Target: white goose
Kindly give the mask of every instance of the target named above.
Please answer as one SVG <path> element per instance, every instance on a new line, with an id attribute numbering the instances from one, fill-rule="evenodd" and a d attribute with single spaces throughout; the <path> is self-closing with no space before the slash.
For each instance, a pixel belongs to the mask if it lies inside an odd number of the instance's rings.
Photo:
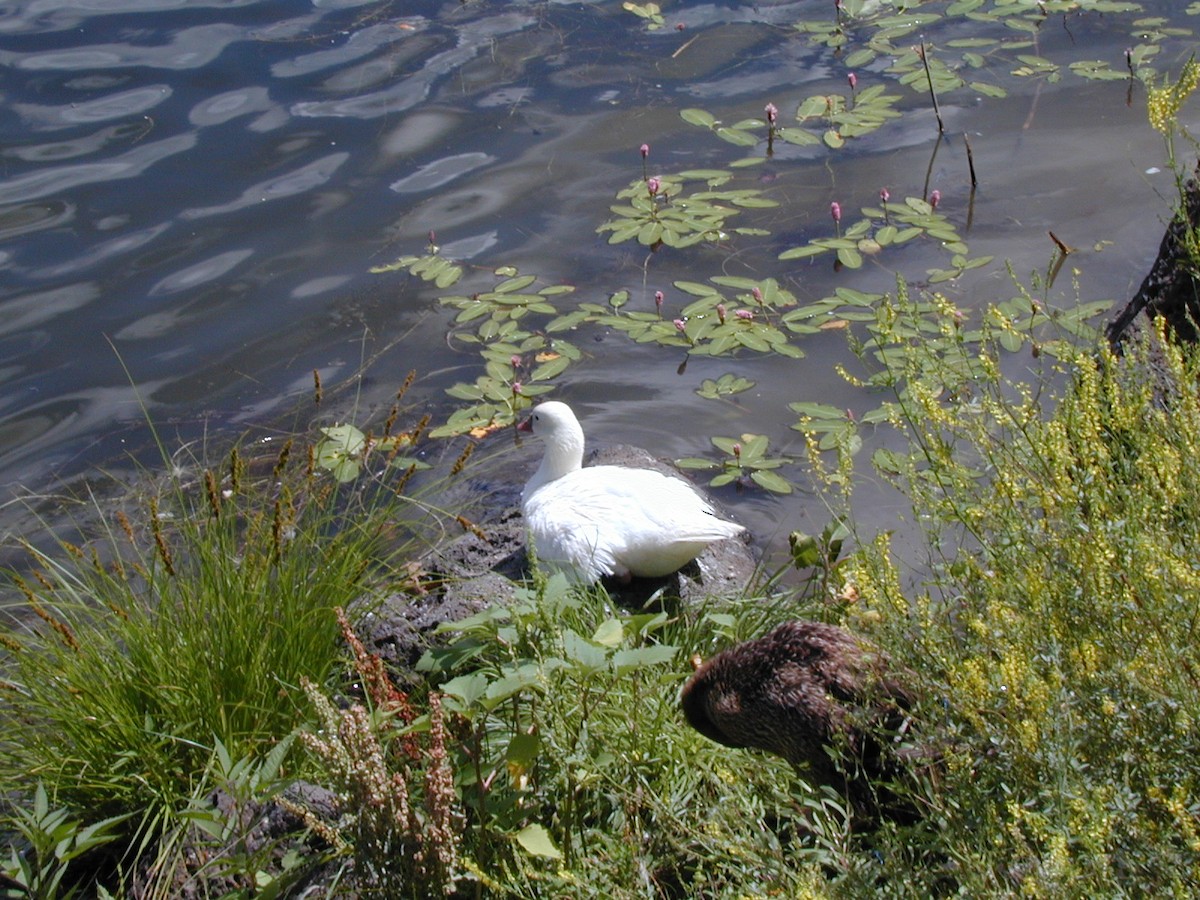
<path id="1" fill-rule="evenodd" d="M 571 580 L 590 584 L 609 574 L 626 581 L 630 576 L 655 577 L 670 574 L 695 558 L 712 542 L 742 533 L 743 526 L 719 518 L 709 504 L 684 481 L 650 469 L 607 465 L 582 468 L 584 434 L 575 415 L 565 403 L 553 401 L 540 404 L 518 428 L 540 437 L 546 448 L 540 467 L 522 490 L 522 510 L 538 560 L 549 568 L 563 571 Z"/>

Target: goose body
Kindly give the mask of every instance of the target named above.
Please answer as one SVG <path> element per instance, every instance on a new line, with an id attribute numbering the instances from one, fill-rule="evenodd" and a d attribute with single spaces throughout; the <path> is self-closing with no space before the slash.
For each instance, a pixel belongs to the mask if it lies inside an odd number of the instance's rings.
<path id="1" fill-rule="evenodd" d="M 546 446 L 541 465 L 522 491 L 522 512 L 539 561 L 551 569 L 562 571 L 575 581 L 592 584 L 602 577 L 656 577 L 670 574 L 697 557 L 710 543 L 742 533 L 743 526 L 719 518 L 711 506 L 684 481 L 653 470 L 612 466 L 582 467 L 584 435 L 575 415 L 565 403 L 552 401 L 540 404 L 520 427 L 540 438 Z"/>

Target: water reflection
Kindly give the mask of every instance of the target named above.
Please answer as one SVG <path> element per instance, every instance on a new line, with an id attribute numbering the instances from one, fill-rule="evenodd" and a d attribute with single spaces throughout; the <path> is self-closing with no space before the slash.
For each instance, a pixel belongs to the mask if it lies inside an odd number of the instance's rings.
<path id="1" fill-rule="evenodd" d="M 184 134 L 144 144 L 106 161 L 75 164 L 35 170 L 25 175 L 0 181 L 0 203 L 7 204 L 17 203 L 65 192 L 81 186 L 116 180 L 134 178 L 144 174 L 148 168 L 168 157 L 192 149 L 196 144 L 196 135 Z"/>
<path id="2" fill-rule="evenodd" d="M 746 216 L 774 238 L 654 254 L 637 245 L 610 246 L 597 233 L 617 190 L 641 175 L 640 143 L 663 171 L 721 165 L 764 148 L 736 149 L 678 119 L 680 108 L 700 105 L 729 121 L 760 115 L 766 100 L 791 111 L 809 94 L 845 92 L 843 59 L 794 35 L 792 22 L 831 13 L 829 2 L 683 3 L 653 32 L 617 2 L 318 2 L 309 5 L 179 0 L 34 0 L 0 8 L 0 61 L 7 73 L 0 148 L 0 484 L 70 477 L 130 447 L 144 407 L 185 439 L 218 428 L 262 424 L 307 395 L 315 368 L 329 384 L 354 375 L 362 359 L 382 353 L 380 367 L 356 396 L 360 411 L 387 407 L 396 383 L 413 367 L 424 377 L 413 392 L 444 416 L 446 385 L 478 375 L 477 349 L 445 340 L 451 316 L 435 304 L 436 289 L 398 276 L 370 276 L 368 268 L 422 249 L 431 230 L 448 253 L 473 264 L 471 285 L 488 285 L 490 268 L 503 263 L 578 287 L 577 299 L 600 302 L 615 290 L 631 291 L 630 309 L 653 310 L 653 291 L 663 289 L 672 315 L 687 302 L 672 282 L 722 273 L 780 277 L 805 301 L 837 289 L 889 290 L 898 265 L 914 283 L 945 259 L 939 248 L 913 245 L 857 272 L 836 272 L 822 263 L 778 263 L 777 253 L 826 227 L 831 200 L 848 210 L 873 203 L 884 185 L 899 197 L 937 186 L 957 224 L 966 227 L 968 183 L 960 134 L 971 133 L 982 180 L 969 237 L 973 253 L 1012 258 L 1019 273 L 1045 267 L 1049 227 L 1081 249 L 1079 285 L 1087 298 L 1123 296 L 1140 277 L 1157 241 L 1171 179 L 1142 175 L 1162 152 L 1123 83 L 1014 78 L 999 72 L 1011 96 L 986 102 L 968 89 L 943 98 L 942 113 L 953 132 L 930 165 L 936 129 L 924 95 L 896 84 L 882 58 L 859 73 L 903 94 L 904 118 L 834 157 L 824 146 L 777 146 L 771 162 L 739 173 L 739 186 L 769 185 L 781 208 Z M 782 453 L 798 449 L 787 402 L 818 399 L 848 408 L 873 402 L 838 379 L 829 360 L 846 355 L 841 334 L 822 335 L 805 345 L 807 360 L 692 360 L 681 377 L 678 358 L 599 329 L 574 335 L 586 358 L 562 383 L 563 398 L 583 406 L 596 439 L 626 440 L 675 456 L 704 454 L 710 434 L 766 433 Z M 1082 40 L 1098 58 L 1122 59 L 1131 17 L 1068 16 L 1037 34 L 1038 52 L 1050 57 Z M 801 496 L 785 501 L 757 495 L 732 499 L 759 533 L 782 531 L 810 515 Z M 754 390 L 720 405 L 695 396 L 699 379 L 733 371 L 757 382 Z M 966 305 L 1007 296 L 1007 275 L 996 266 L 966 287 Z M 930 34 L 942 42 L 974 35 L 981 25 L 960 20 Z"/>

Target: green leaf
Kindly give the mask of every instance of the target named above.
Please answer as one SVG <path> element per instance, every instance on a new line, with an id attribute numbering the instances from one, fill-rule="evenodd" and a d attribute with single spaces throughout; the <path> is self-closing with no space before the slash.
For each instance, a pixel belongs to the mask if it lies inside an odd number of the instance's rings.
<path id="1" fill-rule="evenodd" d="M 505 754 L 505 762 L 511 776 L 524 774 L 531 769 L 539 754 L 541 742 L 540 737 L 536 732 L 531 734 L 523 731 L 517 731 L 511 738 Z"/>
<path id="2" fill-rule="evenodd" d="M 484 696 L 488 686 L 488 679 L 482 672 L 475 672 L 465 675 L 459 676 L 441 685 L 440 690 L 443 694 L 457 699 L 465 706 L 470 706 Z"/>
<path id="3" fill-rule="evenodd" d="M 848 268 L 855 269 L 861 268 L 863 261 L 862 256 L 857 249 L 851 248 L 842 248 L 837 251 L 837 255 L 840 262 Z"/>
<path id="4" fill-rule="evenodd" d="M 523 691 L 528 688 L 543 688 L 536 664 L 529 663 L 521 666 L 514 671 L 496 680 L 489 684 L 484 696 L 488 702 L 488 707 L 493 708 L 502 701 Z"/>
<path id="5" fill-rule="evenodd" d="M 769 352 L 772 346 L 760 335 L 752 331 L 739 331 L 735 336 L 737 342 L 748 348 L 760 352 Z"/>
<path id="6" fill-rule="evenodd" d="M 620 644 L 624 636 L 624 628 L 621 620 L 613 618 L 605 621 L 598 627 L 592 637 L 593 642 L 605 647 L 612 648 Z"/>
<path id="7" fill-rule="evenodd" d="M 572 361 L 567 356 L 559 356 L 537 366 L 531 374 L 530 381 L 546 381 L 552 379 L 560 374 L 568 368 Z"/>
<path id="8" fill-rule="evenodd" d="M 528 275 L 508 279 L 493 288 L 493 293 L 503 294 L 521 290 L 533 283 L 536 279 L 536 275 Z"/>
<path id="9" fill-rule="evenodd" d="M 789 540 L 794 566 L 798 569 L 810 568 L 820 563 L 821 559 L 820 547 L 814 537 L 804 532 L 796 531 L 789 534 Z"/>
<path id="10" fill-rule="evenodd" d="M 689 108 L 681 111 L 680 116 L 684 121 L 690 124 L 702 127 L 710 128 L 715 125 L 717 120 L 711 114 L 704 110 L 695 108 Z"/>
<path id="11" fill-rule="evenodd" d="M 678 647 L 657 644 L 649 646 L 631 649 L 620 650 L 613 654 L 613 664 L 615 671 L 619 675 L 634 669 L 643 669 L 651 666 L 669 664 L 674 660 L 678 652 Z"/>
<path id="12" fill-rule="evenodd" d="M 793 489 L 788 481 L 773 471 L 765 470 L 756 470 L 751 473 L 750 479 L 765 489 L 775 493 L 786 494 L 792 493 Z"/>
<path id="13" fill-rule="evenodd" d="M 336 447 L 338 452 L 354 454 L 362 451 L 365 445 L 365 434 L 352 425 L 342 425 L 323 428 L 321 430 L 328 440 L 330 447 Z"/>
<path id="14" fill-rule="evenodd" d="M 781 260 L 787 260 L 810 257 L 822 254 L 827 251 L 827 248 L 811 244 L 806 246 L 789 249 L 780 254 L 778 258 Z"/>
<path id="15" fill-rule="evenodd" d="M 577 664 L 586 672 L 593 672 L 598 671 L 606 667 L 607 660 L 605 650 L 586 640 L 570 629 L 566 629 L 563 634 L 563 640 L 564 654 L 568 660 Z"/>
<path id="16" fill-rule="evenodd" d="M 527 853 L 537 857 L 558 860 L 563 858 L 561 851 L 556 847 L 551 837 L 544 827 L 538 824 L 530 824 L 515 835 L 516 840 Z"/>
<path id="17" fill-rule="evenodd" d="M 845 413 L 843 409 L 827 404 L 812 402 L 789 403 L 789 408 L 802 415 L 814 419 L 845 419 Z"/>
<path id="18" fill-rule="evenodd" d="M 716 129 L 717 135 L 722 139 L 737 146 L 754 146 L 760 141 L 759 137 L 746 131 L 725 127 L 720 127 Z"/>
<path id="19" fill-rule="evenodd" d="M 985 96 L 1000 99 L 1004 98 L 1008 96 L 1007 90 L 998 86 L 976 81 L 969 84 L 971 89 Z"/>

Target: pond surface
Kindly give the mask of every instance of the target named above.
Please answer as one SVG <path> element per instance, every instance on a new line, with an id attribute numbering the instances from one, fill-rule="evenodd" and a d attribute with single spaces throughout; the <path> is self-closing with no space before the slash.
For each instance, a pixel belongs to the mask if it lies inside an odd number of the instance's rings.
<path id="1" fill-rule="evenodd" d="M 663 27 L 616 2 L 283 2 L 168 0 L 16 0 L 0 13 L 0 480 L 6 500 L 155 460 L 148 418 L 168 444 L 271 434 L 311 416 L 314 369 L 331 397 L 316 414 L 323 421 L 380 419 L 410 368 L 420 376 L 406 398 L 442 424 L 459 404 L 445 390 L 484 372 L 477 346 L 448 338 L 456 312 L 437 297 L 490 289 L 502 264 L 576 289 L 563 303 L 597 303 L 628 289 L 628 309 L 654 311 L 654 291 L 663 290 L 667 319 L 693 299 L 672 286 L 721 274 L 777 280 L 806 304 L 837 290 L 890 291 L 899 270 L 915 286 L 949 259 L 935 243 L 915 241 L 859 268 L 834 269 L 829 256 L 780 262 L 778 253 L 831 233 L 830 204 L 836 200 L 851 220 L 886 187 L 895 200 L 940 192 L 940 206 L 975 256 L 997 260 L 939 287 L 967 312 L 1015 294 L 1004 260 L 1023 278 L 1048 269 L 1055 251 L 1048 230 L 1077 250 L 1047 296 L 1069 307 L 1074 267 L 1081 299 L 1122 301 L 1133 293 L 1153 258 L 1176 189 L 1161 137 L 1146 124 L 1144 85 L 1128 78 L 1086 79 L 1065 66 L 1086 59 L 1125 73 L 1127 48 L 1139 48 L 1134 61 L 1175 76 L 1194 46 L 1194 19 L 1174 3 L 1140 4 L 1138 11 L 1051 11 L 1030 25 L 1032 4 L 913 4 L 910 14 L 952 13 L 891 42 L 906 48 L 920 41 L 968 81 L 1000 88 L 1004 97 L 967 85 L 938 97 L 948 136 L 940 142 L 927 87 L 903 85 L 888 53 L 846 64 L 878 32 L 852 26 L 842 52 L 795 30 L 798 21 L 833 22 L 832 2 L 663 3 Z M 834 371 L 848 356 L 844 331 L 833 329 L 795 341 L 805 358 L 755 354 L 685 360 L 680 348 L 636 343 L 612 328 L 584 324 L 571 337 L 583 356 L 554 381 L 554 396 L 574 404 L 592 440 L 638 444 L 666 457 L 716 455 L 711 435 L 766 434 L 773 453 L 800 455 L 791 402 L 821 402 L 860 411 L 878 404 Z M 640 145 L 649 144 L 648 174 L 720 167 L 756 154 L 763 163 L 737 170 L 729 186 L 761 190 L 779 206 L 744 210 L 735 223 L 771 232 L 657 251 L 598 234 L 618 191 L 644 176 Z M 899 96 L 899 117 L 844 146 L 736 146 L 680 118 L 683 108 L 703 108 L 725 122 L 761 117 L 768 101 L 792 127 L 799 104 L 812 94 L 847 94 L 850 70 L 861 92 L 876 84 Z M 800 490 L 789 496 L 724 488 L 720 498 L 772 549 L 793 529 L 819 530 L 828 514 L 810 496 L 800 463 L 781 470 Z M 373 275 L 369 269 L 425 250 L 432 231 L 443 253 L 468 267 L 462 284 L 445 291 L 400 271 Z M 753 388 L 717 402 L 695 394 L 702 381 L 727 373 L 751 379 Z M 881 492 L 863 521 L 885 527 L 900 510 Z M 20 504 L 7 503 L 0 531 L 19 533 L 31 523 Z M 527 477 L 533 449 L 510 450 L 515 479 Z M 963 135 L 969 135 L 980 184 L 972 197 Z M 993 22 L 964 18 L 969 7 L 1009 10 Z M 503 433 L 483 440 L 498 451 L 510 443 Z M 1020 54 L 1063 68 L 1050 75 Z"/>

